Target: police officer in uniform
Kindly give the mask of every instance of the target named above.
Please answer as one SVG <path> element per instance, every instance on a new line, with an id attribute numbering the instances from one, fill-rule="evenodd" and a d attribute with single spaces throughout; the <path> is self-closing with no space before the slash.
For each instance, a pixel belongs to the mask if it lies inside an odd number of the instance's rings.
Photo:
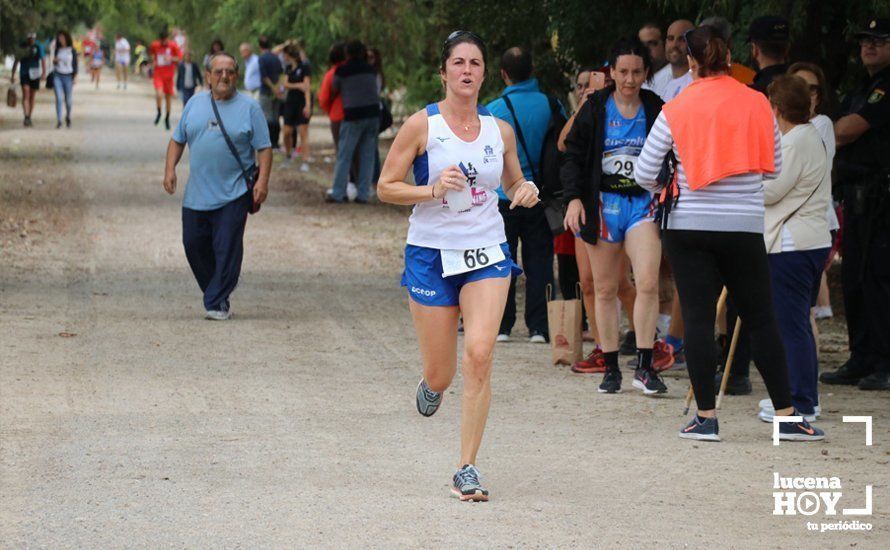
<path id="1" fill-rule="evenodd" d="M 822 373 L 821 382 L 828 384 L 858 385 L 862 390 L 890 390 L 890 18 L 879 18 L 869 21 L 864 30 L 856 35 L 860 46 L 860 56 L 869 78 L 861 88 L 848 95 L 842 107 L 843 116 L 834 124 L 838 150 L 835 160 L 837 189 L 843 200 L 844 211 L 842 280 L 851 354 L 850 358 L 838 371 Z"/>

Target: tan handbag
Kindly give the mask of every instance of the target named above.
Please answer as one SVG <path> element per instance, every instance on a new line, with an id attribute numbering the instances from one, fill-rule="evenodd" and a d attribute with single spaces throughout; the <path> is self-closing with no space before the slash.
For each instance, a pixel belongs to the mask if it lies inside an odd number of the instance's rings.
<path id="1" fill-rule="evenodd" d="M 17 104 L 17 95 L 14 88 L 10 87 L 7 93 L 7 98 L 6 102 L 8 107 L 15 108 Z"/>

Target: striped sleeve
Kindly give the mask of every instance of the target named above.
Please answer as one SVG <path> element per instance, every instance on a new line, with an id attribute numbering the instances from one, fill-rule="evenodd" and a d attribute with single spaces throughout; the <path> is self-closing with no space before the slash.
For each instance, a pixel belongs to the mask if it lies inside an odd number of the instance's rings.
<path id="1" fill-rule="evenodd" d="M 647 137 L 643 148 L 637 160 L 634 172 L 634 178 L 637 184 L 651 192 L 658 191 L 659 185 L 656 180 L 666 157 L 673 147 L 673 139 L 663 111 L 658 116 Z"/>
<path id="2" fill-rule="evenodd" d="M 782 153 L 782 149 L 781 134 L 777 123 L 774 118 L 774 159 L 775 171 L 772 173 L 763 173 L 763 179 L 774 179 L 778 176 L 782 169 L 783 160 Z"/>

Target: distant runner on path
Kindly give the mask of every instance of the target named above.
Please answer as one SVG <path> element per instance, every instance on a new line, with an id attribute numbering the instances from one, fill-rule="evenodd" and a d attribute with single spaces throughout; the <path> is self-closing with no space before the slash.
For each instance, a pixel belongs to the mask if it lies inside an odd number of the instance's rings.
<path id="1" fill-rule="evenodd" d="M 159 32 L 159 39 L 152 43 L 149 50 L 153 63 L 153 82 L 156 94 L 157 115 L 154 122 L 155 126 L 160 122 L 162 97 L 165 101 L 165 129 L 170 130 L 170 115 L 172 98 L 175 93 L 174 81 L 177 63 L 182 59 L 182 52 L 176 42 L 169 40 L 167 30 Z"/>

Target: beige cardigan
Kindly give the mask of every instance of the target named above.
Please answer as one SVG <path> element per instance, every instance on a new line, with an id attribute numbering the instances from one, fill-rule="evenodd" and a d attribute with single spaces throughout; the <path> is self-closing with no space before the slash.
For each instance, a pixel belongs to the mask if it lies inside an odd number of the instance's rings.
<path id="1" fill-rule="evenodd" d="M 782 136 L 783 169 L 774 180 L 764 180 L 765 224 L 764 240 L 768 254 L 782 252 L 782 228 L 787 226 L 797 251 L 811 249 L 825 243 L 830 243 L 831 239 L 826 213 L 831 196 L 830 167 L 827 151 L 817 130 L 811 123 L 796 126 Z"/>

